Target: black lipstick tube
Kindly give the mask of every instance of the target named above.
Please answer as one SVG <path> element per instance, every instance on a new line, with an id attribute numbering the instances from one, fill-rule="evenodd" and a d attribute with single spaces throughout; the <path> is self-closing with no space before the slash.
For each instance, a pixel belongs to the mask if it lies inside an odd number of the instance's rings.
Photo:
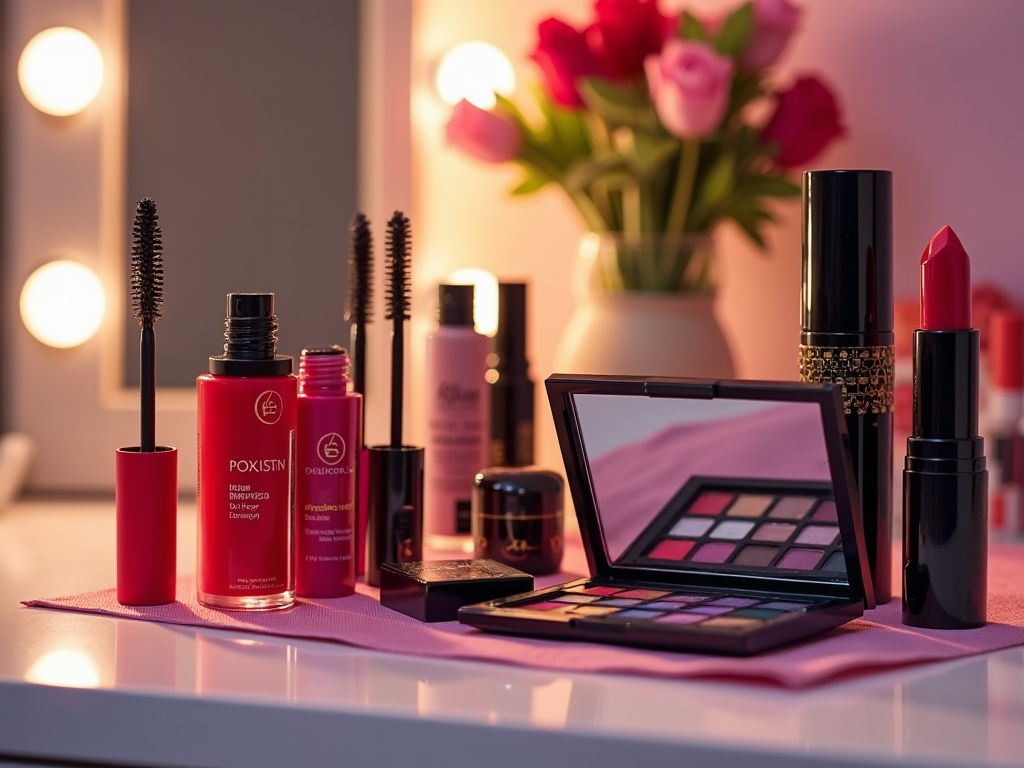
<path id="1" fill-rule="evenodd" d="M 892 594 L 891 557 L 892 538 L 893 408 L 894 355 L 892 269 L 892 172 L 882 170 L 828 170 L 803 173 L 803 263 L 801 313 L 800 377 L 803 382 L 831 382 L 840 385 L 862 512 L 867 552 L 877 603 L 888 602 Z"/>
<path id="2" fill-rule="evenodd" d="M 979 628 L 986 622 L 987 572 L 987 495 L 988 477 L 983 441 L 978 432 L 978 383 L 980 331 L 915 331 L 914 335 L 914 402 L 912 435 L 908 440 L 904 474 L 904 558 L 903 621 L 906 625 L 937 629 Z"/>

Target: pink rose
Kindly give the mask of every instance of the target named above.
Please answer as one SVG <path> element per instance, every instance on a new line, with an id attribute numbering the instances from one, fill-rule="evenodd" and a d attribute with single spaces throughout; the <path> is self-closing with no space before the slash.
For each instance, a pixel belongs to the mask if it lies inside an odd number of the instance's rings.
<path id="1" fill-rule="evenodd" d="M 692 138 L 707 134 L 718 126 L 724 116 L 728 103 L 732 64 L 729 58 L 718 55 L 711 46 L 704 43 L 671 39 L 666 44 L 661 54 L 648 56 L 644 63 L 653 104 L 661 121 L 669 132 L 680 138 Z"/>
<path id="2" fill-rule="evenodd" d="M 538 44 L 531 57 L 540 67 L 548 92 L 556 103 L 566 108 L 582 108 L 584 103 L 576 87 L 576 81 L 581 78 L 594 75 L 605 76 L 609 74 L 607 67 L 600 62 L 588 46 L 585 33 L 556 18 L 548 18 L 538 26 Z"/>
<path id="3" fill-rule="evenodd" d="M 586 30 L 586 38 L 590 48 L 618 80 L 630 80 L 643 74 L 644 60 L 648 55 L 660 52 L 666 39 L 674 33 L 678 26 L 678 18 L 665 16 L 659 11 L 656 0 L 596 0 L 595 6 L 596 22 Z"/>
<path id="4" fill-rule="evenodd" d="M 798 79 L 789 90 L 779 94 L 776 109 L 763 130 L 761 137 L 763 142 L 777 144 L 778 151 L 774 158 L 775 163 L 783 167 L 791 167 L 803 165 L 819 154 L 831 141 L 845 133 L 835 95 L 816 77 L 806 76 Z"/>
<path id="5" fill-rule="evenodd" d="M 801 13 L 801 9 L 787 0 L 754 0 L 754 26 L 750 40 L 740 58 L 742 65 L 749 70 L 759 70 L 769 66 L 777 60 L 797 25 Z"/>
<path id="6" fill-rule="evenodd" d="M 463 99 L 454 108 L 446 128 L 447 142 L 472 156 L 485 161 L 495 163 L 507 162 L 515 157 L 522 139 L 519 128 L 511 118 L 498 111 L 486 111 Z"/>

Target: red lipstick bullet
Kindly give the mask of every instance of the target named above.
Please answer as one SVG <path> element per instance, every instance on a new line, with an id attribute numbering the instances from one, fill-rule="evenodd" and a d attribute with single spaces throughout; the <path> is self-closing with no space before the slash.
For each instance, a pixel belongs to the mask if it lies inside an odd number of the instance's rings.
<path id="1" fill-rule="evenodd" d="M 904 474 L 904 554 L 903 621 L 907 625 L 938 629 L 957 629 L 983 626 L 986 615 L 987 524 L 988 475 L 983 441 L 978 432 L 978 380 L 980 331 L 971 329 L 970 258 L 952 229 L 946 226 L 931 240 L 921 259 L 921 329 L 914 332 L 914 394 L 912 435 L 908 440 Z"/>
<path id="2" fill-rule="evenodd" d="M 921 258 L 920 292 L 921 306 L 921 329 L 931 331 L 955 331 L 971 329 L 971 288 L 969 256 L 954 231 L 947 224 L 930 241 Z"/>

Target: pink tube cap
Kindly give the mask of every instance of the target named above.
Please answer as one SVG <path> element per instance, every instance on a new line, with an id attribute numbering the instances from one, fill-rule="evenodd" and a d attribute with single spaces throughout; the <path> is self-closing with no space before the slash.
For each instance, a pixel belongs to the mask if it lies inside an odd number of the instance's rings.
<path id="1" fill-rule="evenodd" d="M 120 604 L 137 606 L 167 604 L 175 601 L 176 563 L 177 448 L 157 446 L 156 451 L 143 453 L 137 445 L 118 449 L 116 455 L 117 582 L 117 599 Z"/>

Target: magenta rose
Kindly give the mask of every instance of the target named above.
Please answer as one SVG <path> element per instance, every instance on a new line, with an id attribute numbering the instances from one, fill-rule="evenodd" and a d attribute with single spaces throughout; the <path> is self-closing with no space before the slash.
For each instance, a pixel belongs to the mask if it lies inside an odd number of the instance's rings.
<path id="1" fill-rule="evenodd" d="M 597 58 L 588 46 L 585 33 L 556 18 L 548 18 L 538 26 L 538 43 L 531 57 L 540 67 L 548 92 L 556 103 L 566 108 L 580 108 L 585 105 L 575 85 L 578 79 L 594 75 L 607 76 L 609 71 Z"/>
<path id="2" fill-rule="evenodd" d="M 671 39 L 665 45 L 661 54 L 646 57 L 645 66 L 652 102 L 661 121 L 668 131 L 679 138 L 694 138 L 709 133 L 719 125 L 727 109 L 732 69 L 732 59 L 718 55 L 712 47 L 704 43 Z"/>
<path id="3" fill-rule="evenodd" d="M 844 135 L 845 131 L 836 97 L 822 81 L 812 75 L 798 78 L 790 89 L 778 95 L 775 111 L 763 130 L 761 137 L 763 142 L 777 144 L 778 150 L 774 160 L 781 167 L 793 167 L 803 165 L 816 156 L 834 139 Z"/>
<path id="4" fill-rule="evenodd" d="M 516 156 L 522 137 L 519 128 L 511 118 L 499 111 L 486 111 L 463 99 L 454 108 L 446 128 L 446 135 L 449 144 L 456 146 L 469 155 L 488 162 L 501 163 L 512 159 Z"/>
<path id="5" fill-rule="evenodd" d="M 741 65 L 750 70 L 759 70 L 769 66 L 777 60 L 787 43 L 798 23 L 801 10 L 788 0 L 754 0 L 754 26 L 750 41 L 740 57 Z"/>
<path id="6" fill-rule="evenodd" d="M 590 48 L 611 74 L 617 79 L 630 80 L 643 74 L 645 57 L 660 52 L 667 38 L 671 36 L 678 26 L 678 18 L 661 15 L 656 0 L 596 0 L 595 6 L 596 22 L 586 30 L 586 38 Z"/>

